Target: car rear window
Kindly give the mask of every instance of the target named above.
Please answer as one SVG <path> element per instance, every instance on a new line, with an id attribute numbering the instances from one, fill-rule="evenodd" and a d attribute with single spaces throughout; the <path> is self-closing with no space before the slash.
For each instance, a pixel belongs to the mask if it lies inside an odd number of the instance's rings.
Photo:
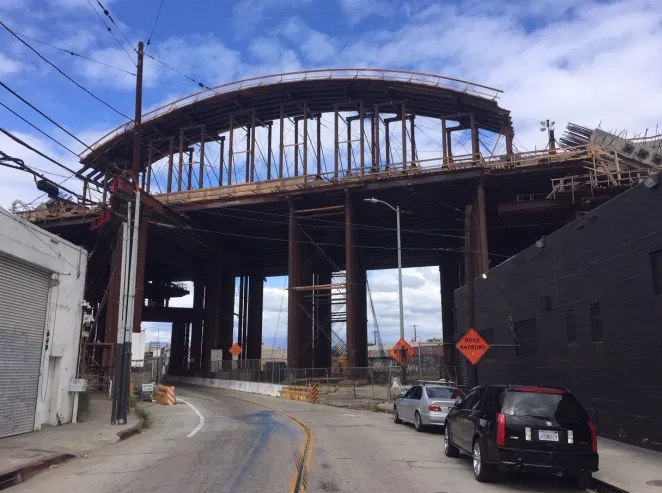
<path id="1" fill-rule="evenodd" d="M 442 387 L 426 387 L 426 391 L 429 398 L 446 399 L 453 400 L 459 397 L 464 398 L 464 394 L 461 390 L 456 388 Z"/>
<path id="2" fill-rule="evenodd" d="M 572 394 L 566 393 L 549 393 L 510 391 L 505 393 L 502 408 L 502 414 L 524 417 L 529 416 L 550 419 L 554 419 L 559 422 L 566 421 L 587 420 L 587 415 L 584 409 L 579 402 Z"/>

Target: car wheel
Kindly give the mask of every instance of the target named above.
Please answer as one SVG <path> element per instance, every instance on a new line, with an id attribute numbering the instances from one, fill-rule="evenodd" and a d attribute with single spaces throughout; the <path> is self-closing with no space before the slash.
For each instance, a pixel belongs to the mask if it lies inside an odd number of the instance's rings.
<path id="1" fill-rule="evenodd" d="M 493 465 L 485 463 L 485 456 L 484 449 L 479 439 L 476 439 L 473 444 L 473 452 L 472 454 L 474 474 L 477 481 L 482 482 L 490 482 L 494 479 L 495 470 Z"/>
<path id="2" fill-rule="evenodd" d="M 577 489 L 581 490 L 585 490 L 591 487 L 592 481 L 592 476 L 590 472 L 583 472 L 574 478 L 574 485 Z"/>
<path id="3" fill-rule="evenodd" d="M 397 412 L 397 408 L 394 404 L 393 413 L 393 419 L 394 423 L 398 424 L 402 423 L 402 421 L 399 417 L 398 410 Z"/>
<path id="4" fill-rule="evenodd" d="M 417 432 L 421 432 L 424 431 L 425 427 L 422 423 L 421 417 L 419 412 L 417 411 L 416 410 L 414 424 Z"/>
<path id="5" fill-rule="evenodd" d="M 450 426 L 447 422 L 445 426 L 444 437 L 444 452 L 447 457 L 455 458 L 459 456 L 459 449 L 452 444 L 450 436 Z"/>

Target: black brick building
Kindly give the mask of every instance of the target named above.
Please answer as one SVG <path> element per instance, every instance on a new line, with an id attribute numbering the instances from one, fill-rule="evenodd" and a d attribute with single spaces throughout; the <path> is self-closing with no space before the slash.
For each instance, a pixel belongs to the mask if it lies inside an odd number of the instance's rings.
<path id="1" fill-rule="evenodd" d="M 490 343 L 512 344 L 519 340 L 519 348 L 492 348 L 478 365 L 478 382 L 556 385 L 567 387 L 579 397 L 595 421 L 601 436 L 651 448 L 662 449 L 662 185 L 649 188 L 640 184 L 556 232 L 490 271 L 487 278 L 475 279 L 475 327 Z M 455 291 L 457 338 L 465 332 L 464 287 Z"/>

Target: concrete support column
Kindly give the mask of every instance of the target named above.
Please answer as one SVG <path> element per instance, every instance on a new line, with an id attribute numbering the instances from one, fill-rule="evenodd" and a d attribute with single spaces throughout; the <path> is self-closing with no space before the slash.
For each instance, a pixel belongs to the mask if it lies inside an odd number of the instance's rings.
<path id="1" fill-rule="evenodd" d="M 299 287 L 311 286 L 312 282 L 312 274 L 311 263 L 306 261 L 309 250 L 306 243 L 301 243 L 302 240 L 294 207 L 291 203 L 289 215 L 288 271 L 288 349 L 287 356 L 289 368 L 308 368 L 312 362 L 311 342 L 312 334 L 312 305 L 309 291 L 295 289 Z"/>
<path id="2" fill-rule="evenodd" d="M 354 367 L 367 367 L 367 323 L 366 300 L 366 269 L 361 265 L 359 252 L 355 245 L 357 235 L 353 228 L 353 205 L 349 191 L 345 189 L 345 256 L 346 278 L 346 320 L 347 342 L 347 355 L 348 365 Z"/>
<path id="3" fill-rule="evenodd" d="M 461 258 L 455 254 L 450 253 L 441 255 L 439 268 L 440 274 L 441 300 L 442 332 L 444 349 L 443 348 L 444 364 L 451 367 L 457 365 L 455 344 L 456 342 L 456 321 L 454 299 L 454 291 L 461 286 Z"/>
<path id="4" fill-rule="evenodd" d="M 202 370 L 203 374 L 209 374 L 215 370 L 210 364 L 211 360 L 211 349 L 218 349 L 219 343 L 222 287 L 222 272 L 218 266 L 209 266 L 208 278 L 206 282 L 205 297 L 205 305 L 204 328 L 202 340 Z"/>
<path id="5" fill-rule="evenodd" d="M 194 283 L 193 302 L 194 318 L 192 322 L 190 355 L 191 363 L 190 367 L 192 372 L 201 372 L 202 339 L 204 312 L 204 305 L 205 285 L 203 279 L 196 279 Z"/>
<path id="6" fill-rule="evenodd" d="M 233 343 L 234 317 L 235 281 L 235 275 L 234 271 L 231 267 L 227 267 L 223 273 L 221 281 L 222 296 L 220 302 L 220 318 L 219 345 L 222 350 L 222 360 L 227 361 L 232 360 L 232 356 L 229 350 Z"/>
<path id="7" fill-rule="evenodd" d="M 316 368 L 331 368 L 332 347 L 331 316 L 332 309 L 331 302 L 331 289 L 326 289 L 315 290 L 314 306 L 315 320 L 314 335 L 315 333 L 313 366 Z M 322 286 L 327 286 L 331 284 L 331 270 L 321 270 L 317 275 L 317 280 L 316 284 Z"/>
<path id="8" fill-rule="evenodd" d="M 262 331 L 263 297 L 264 285 L 264 275 L 261 268 L 249 276 L 248 307 L 248 321 L 247 346 L 245 349 L 247 359 L 261 359 Z"/>
<path id="9" fill-rule="evenodd" d="M 475 216 L 475 222 L 476 230 L 473 236 L 474 252 L 474 273 L 478 276 L 489 271 L 488 243 L 487 234 L 487 225 L 486 206 L 484 184 L 484 178 L 481 178 L 476 188 L 475 192 L 473 208 Z"/>
<path id="10" fill-rule="evenodd" d="M 172 322 L 172 324 L 170 358 L 169 368 L 171 374 L 180 375 L 185 371 L 185 359 L 186 355 L 185 346 L 185 337 L 186 323 L 179 320 Z"/>

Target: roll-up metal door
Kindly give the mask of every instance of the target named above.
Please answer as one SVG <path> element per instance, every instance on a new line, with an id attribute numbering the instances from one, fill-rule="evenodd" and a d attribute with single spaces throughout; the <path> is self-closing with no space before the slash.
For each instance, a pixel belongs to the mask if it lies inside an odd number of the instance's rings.
<path id="1" fill-rule="evenodd" d="M 38 393 L 39 377 L 50 281 L 50 273 L 9 257 L 0 255 L 0 437 L 8 436 L 33 431 Z"/>

